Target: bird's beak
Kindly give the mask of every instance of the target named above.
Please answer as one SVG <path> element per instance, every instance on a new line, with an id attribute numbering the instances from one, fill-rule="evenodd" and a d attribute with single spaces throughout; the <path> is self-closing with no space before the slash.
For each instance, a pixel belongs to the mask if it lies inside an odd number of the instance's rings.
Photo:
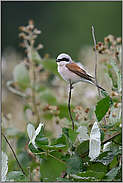
<path id="1" fill-rule="evenodd" d="M 59 62 L 61 61 L 57 59 L 54 61 Z"/>

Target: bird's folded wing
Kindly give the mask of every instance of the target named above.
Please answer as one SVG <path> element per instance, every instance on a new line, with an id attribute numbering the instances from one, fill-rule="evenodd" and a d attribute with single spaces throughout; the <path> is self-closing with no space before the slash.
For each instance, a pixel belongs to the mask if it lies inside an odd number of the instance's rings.
<path id="1" fill-rule="evenodd" d="M 81 68 L 75 63 L 69 63 L 71 64 L 66 64 L 66 67 L 72 72 L 73 72 L 79 76 L 84 78 L 85 79 L 92 81 L 93 77 L 87 74 L 86 71 L 85 71 Z"/>

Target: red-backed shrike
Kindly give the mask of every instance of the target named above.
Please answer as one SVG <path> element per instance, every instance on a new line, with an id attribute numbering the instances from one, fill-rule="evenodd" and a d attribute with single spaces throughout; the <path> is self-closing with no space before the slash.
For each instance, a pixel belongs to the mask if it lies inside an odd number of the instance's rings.
<path id="1" fill-rule="evenodd" d="M 90 83 L 94 85 L 102 90 L 104 90 L 104 89 L 96 84 L 93 80 L 94 78 L 88 74 L 87 73 L 86 71 L 81 68 L 75 63 L 73 61 L 69 55 L 64 53 L 61 53 L 57 58 L 56 63 L 57 61 L 58 67 L 58 71 L 62 78 L 67 82 L 73 84 L 81 81 L 82 82 L 86 82 Z"/>

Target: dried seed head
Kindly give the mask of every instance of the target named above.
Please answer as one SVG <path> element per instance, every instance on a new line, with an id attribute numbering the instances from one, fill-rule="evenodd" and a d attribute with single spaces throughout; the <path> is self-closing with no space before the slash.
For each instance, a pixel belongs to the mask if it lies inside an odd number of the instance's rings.
<path id="1" fill-rule="evenodd" d="M 25 39 L 26 35 L 26 34 L 22 32 L 21 34 L 20 32 L 18 36 L 21 38 Z"/>
<path id="2" fill-rule="evenodd" d="M 98 42 L 99 47 L 100 46 L 104 44 L 102 42 Z"/>
<path id="3" fill-rule="evenodd" d="M 116 41 L 119 43 L 122 43 L 122 38 L 121 37 L 117 37 Z"/>
<path id="4" fill-rule="evenodd" d="M 36 27 L 33 32 L 36 34 L 41 34 L 41 30 L 38 30 Z"/>
<path id="5" fill-rule="evenodd" d="M 39 44 L 37 48 L 40 49 L 42 49 L 44 46 L 41 44 Z"/>
<path id="6" fill-rule="evenodd" d="M 90 108 L 86 108 L 85 111 L 85 113 L 88 113 L 89 109 Z"/>
<path id="7" fill-rule="evenodd" d="M 34 26 L 35 25 L 31 24 L 27 26 L 26 25 L 26 29 L 30 31 L 31 30 L 33 30 Z"/>
<path id="8" fill-rule="evenodd" d="M 29 20 L 28 23 L 29 25 L 34 24 L 34 21 L 33 20 Z"/>
<path id="9" fill-rule="evenodd" d="M 21 30 L 22 32 L 26 30 L 25 26 L 20 26 L 19 28 L 20 32 Z"/>

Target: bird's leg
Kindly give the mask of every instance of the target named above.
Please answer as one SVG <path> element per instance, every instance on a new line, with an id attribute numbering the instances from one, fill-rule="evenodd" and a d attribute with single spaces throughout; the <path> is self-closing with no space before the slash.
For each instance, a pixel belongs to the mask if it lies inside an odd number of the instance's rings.
<path id="1" fill-rule="evenodd" d="M 72 128 L 74 131 L 74 124 L 71 113 L 70 105 L 71 95 L 71 91 L 73 88 L 71 81 L 70 79 L 70 89 L 69 94 L 68 107 L 70 116 L 72 123 Z"/>

